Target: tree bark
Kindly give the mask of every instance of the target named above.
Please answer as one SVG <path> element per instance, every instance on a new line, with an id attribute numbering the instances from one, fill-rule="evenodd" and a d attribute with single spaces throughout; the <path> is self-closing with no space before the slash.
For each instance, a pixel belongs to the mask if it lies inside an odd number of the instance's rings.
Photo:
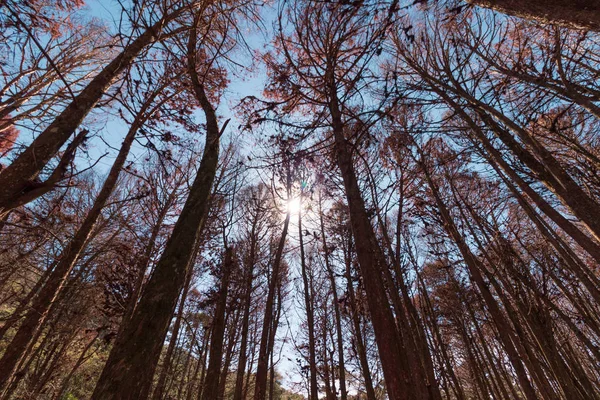
<path id="1" fill-rule="evenodd" d="M 499 12 L 533 21 L 543 24 L 554 24 L 576 29 L 589 30 L 596 31 L 600 30 L 600 4 L 594 0 L 481 0 L 467 0 L 467 2 L 479 6 L 492 9 Z"/>
<path id="2" fill-rule="evenodd" d="M 209 200 L 219 158 L 220 131 L 215 111 L 208 99 L 197 73 L 195 52 L 196 44 L 196 29 L 192 29 L 188 46 L 188 72 L 190 76 L 194 93 L 204 112 L 206 119 L 206 142 L 200 166 L 189 195 L 159 261 L 129 322 L 117 338 L 92 396 L 92 400 L 125 399 L 138 399 L 147 397 L 152 383 L 152 379 L 171 317 L 174 311 L 179 293 L 184 284 L 186 276 L 202 231 L 204 227 L 209 207 Z"/>

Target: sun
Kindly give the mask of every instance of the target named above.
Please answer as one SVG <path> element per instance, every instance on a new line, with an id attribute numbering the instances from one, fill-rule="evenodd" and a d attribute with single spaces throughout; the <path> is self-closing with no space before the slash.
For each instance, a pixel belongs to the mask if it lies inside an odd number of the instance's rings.
<path id="1" fill-rule="evenodd" d="M 299 214 L 299 213 L 301 209 L 301 203 L 299 198 L 294 198 L 287 201 L 287 210 L 290 214 L 295 215 Z"/>

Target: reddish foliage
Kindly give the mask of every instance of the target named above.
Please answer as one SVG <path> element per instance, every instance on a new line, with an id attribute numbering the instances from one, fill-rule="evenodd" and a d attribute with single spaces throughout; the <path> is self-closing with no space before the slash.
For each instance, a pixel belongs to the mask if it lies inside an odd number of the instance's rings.
<path id="1" fill-rule="evenodd" d="M 1 156 L 8 152 L 13 146 L 15 141 L 19 135 L 19 131 L 13 126 L 15 125 L 11 125 L 0 132 L 0 156 Z"/>

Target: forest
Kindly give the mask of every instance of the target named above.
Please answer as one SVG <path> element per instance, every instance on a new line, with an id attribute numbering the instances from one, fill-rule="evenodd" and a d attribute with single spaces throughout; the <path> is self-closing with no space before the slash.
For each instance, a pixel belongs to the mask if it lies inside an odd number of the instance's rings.
<path id="1" fill-rule="evenodd" d="M 585 400 L 600 399 L 600 3 L 596 0 L 0 0 L 0 400 Z"/>

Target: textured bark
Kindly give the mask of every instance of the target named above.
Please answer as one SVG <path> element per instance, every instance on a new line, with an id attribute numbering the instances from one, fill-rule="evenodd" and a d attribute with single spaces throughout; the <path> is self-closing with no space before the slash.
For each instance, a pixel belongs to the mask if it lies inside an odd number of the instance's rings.
<path id="1" fill-rule="evenodd" d="M 204 225 L 209 207 L 209 200 L 216 173 L 219 156 L 220 131 L 215 111 L 208 99 L 198 76 L 195 62 L 196 34 L 195 29 L 191 32 L 188 50 L 188 71 L 191 78 L 194 93 L 204 112 L 206 119 L 206 142 L 200 166 L 186 202 L 175 225 L 172 233 L 138 304 L 134 313 L 124 329 L 118 336 L 92 396 L 93 400 L 122 399 L 138 399 L 147 397 L 169 323 L 174 311 L 179 293 L 182 288 Z"/>
<path id="2" fill-rule="evenodd" d="M 597 31 L 600 30 L 600 3 L 595 0 L 467 0 L 467 2 L 483 7 L 488 8 L 510 15 L 530 20 L 544 24 L 555 24 L 571 28 Z"/>

